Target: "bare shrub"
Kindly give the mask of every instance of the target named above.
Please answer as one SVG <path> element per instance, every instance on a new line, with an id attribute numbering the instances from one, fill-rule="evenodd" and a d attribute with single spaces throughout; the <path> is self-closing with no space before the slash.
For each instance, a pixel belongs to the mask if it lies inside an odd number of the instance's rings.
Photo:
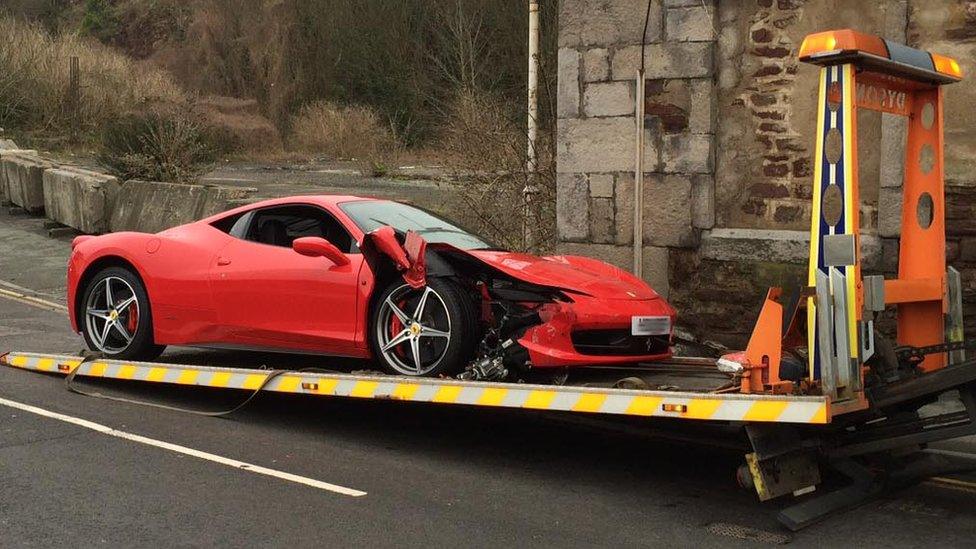
<path id="1" fill-rule="evenodd" d="M 101 130 L 101 145 L 97 159 L 112 173 L 123 180 L 133 179 L 182 183 L 192 182 L 209 168 L 217 153 L 217 141 L 192 115 L 189 109 L 170 106 L 151 109 L 144 113 L 132 113 L 106 123 Z"/>
<path id="2" fill-rule="evenodd" d="M 29 129 L 36 132 L 52 132 L 65 131 L 73 126 L 84 132 L 91 132 L 106 121 L 151 102 L 178 102 L 184 99 L 184 92 L 162 71 L 149 69 L 97 42 L 74 34 L 51 35 L 36 25 L 5 17 L 0 19 L 0 95 L 0 124 Z M 77 104 L 72 107 L 69 102 L 69 64 L 72 57 L 79 58 L 80 86 Z"/>
<path id="3" fill-rule="evenodd" d="M 363 174 L 370 176 L 382 176 L 394 169 L 400 148 L 399 144 L 391 129 L 384 125 L 374 110 L 366 106 L 353 105 L 343 106 L 327 101 L 317 101 L 303 106 L 292 122 L 291 144 L 294 149 L 307 153 L 324 155 L 334 159 L 356 160 Z"/>
<path id="4" fill-rule="evenodd" d="M 555 244 L 555 166 L 551 136 L 543 133 L 538 150 L 538 170 L 533 175 L 527 168 L 527 135 L 503 100 L 468 89 L 457 94 L 451 106 L 451 114 L 443 130 L 442 144 L 449 155 L 449 163 L 456 172 L 456 178 L 462 200 L 468 207 L 456 215 L 462 223 L 506 248 L 539 252 L 551 251 Z M 529 201 L 524 192 L 527 186 L 534 190 Z M 526 226 L 531 236 L 531 242 L 524 239 Z"/>

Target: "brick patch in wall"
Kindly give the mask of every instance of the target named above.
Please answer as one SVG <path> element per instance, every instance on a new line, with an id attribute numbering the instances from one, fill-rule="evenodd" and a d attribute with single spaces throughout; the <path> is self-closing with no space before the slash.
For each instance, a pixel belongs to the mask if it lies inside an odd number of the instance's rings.
<path id="1" fill-rule="evenodd" d="M 793 131 L 791 98 L 798 62 L 794 54 L 797 46 L 786 31 L 802 13 L 803 2 L 760 2 L 747 34 L 746 52 L 759 60 L 759 68 L 751 74 L 751 85 L 739 96 L 740 103 L 752 113 L 754 137 L 764 150 L 761 158 L 760 179 L 750 186 L 748 195 L 743 197 L 739 207 L 742 213 L 761 218 L 778 226 L 801 228 L 810 212 L 810 180 L 812 168 L 805 142 L 806 138 Z"/>

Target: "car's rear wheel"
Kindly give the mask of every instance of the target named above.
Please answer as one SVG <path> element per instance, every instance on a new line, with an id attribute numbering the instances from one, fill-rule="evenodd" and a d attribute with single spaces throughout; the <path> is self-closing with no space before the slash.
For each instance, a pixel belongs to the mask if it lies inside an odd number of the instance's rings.
<path id="1" fill-rule="evenodd" d="M 467 363 L 473 354 L 477 332 L 477 324 L 472 303 L 459 286 L 446 280 L 431 278 L 424 288 L 415 289 L 399 281 L 390 284 L 381 294 L 374 309 L 370 333 L 370 341 L 375 359 L 390 373 L 411 376 L 434 376 L 459 372 Z"/>
<path id="2" fill-rule="evenodd" d="M 110 358 L 137 360 L 151 360 L 159 356 L 165 347 L 154 344 L 150 304 L 144 285 L 136 275 L 127 269 L 119 267 L 109 267 L 98 272 L 85 287 L 82 299 L 82 318 L 80 324 L 86 343 L 91 350 L 99 352 Z"/>

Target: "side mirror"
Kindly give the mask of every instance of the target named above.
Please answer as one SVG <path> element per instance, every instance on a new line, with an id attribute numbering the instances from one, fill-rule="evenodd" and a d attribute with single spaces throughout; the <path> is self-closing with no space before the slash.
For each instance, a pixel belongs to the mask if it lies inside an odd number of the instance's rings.
<path id="1" fill-rule="evenodd" d="M 334 245 L 324 238 L 316 237 L 302 237 L 294 240 L 292 244 L 293 250 L 302 255 L 310 257 L 324 257 L 333 262 L 335 266 L 343 266 L 350 263 L 349 259 Z"/>

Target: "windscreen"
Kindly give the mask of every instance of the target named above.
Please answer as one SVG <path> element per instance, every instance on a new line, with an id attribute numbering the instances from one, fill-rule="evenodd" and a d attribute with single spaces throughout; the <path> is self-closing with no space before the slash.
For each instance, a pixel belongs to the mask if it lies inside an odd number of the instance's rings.
<path id="1" fill-rule="evenodd" d="M 413 231 L 419 234 L 429 243 L 446 243 L 465 250 L 480 249 L 493 249 L 494 247 L 483 239 L 437 216 L 415 207 L 391 201 L 369 200 L 340 203 L 339 206 L 364 233 L 369 233 L 382 226 L 388 225 L 401 232 Z"/>

